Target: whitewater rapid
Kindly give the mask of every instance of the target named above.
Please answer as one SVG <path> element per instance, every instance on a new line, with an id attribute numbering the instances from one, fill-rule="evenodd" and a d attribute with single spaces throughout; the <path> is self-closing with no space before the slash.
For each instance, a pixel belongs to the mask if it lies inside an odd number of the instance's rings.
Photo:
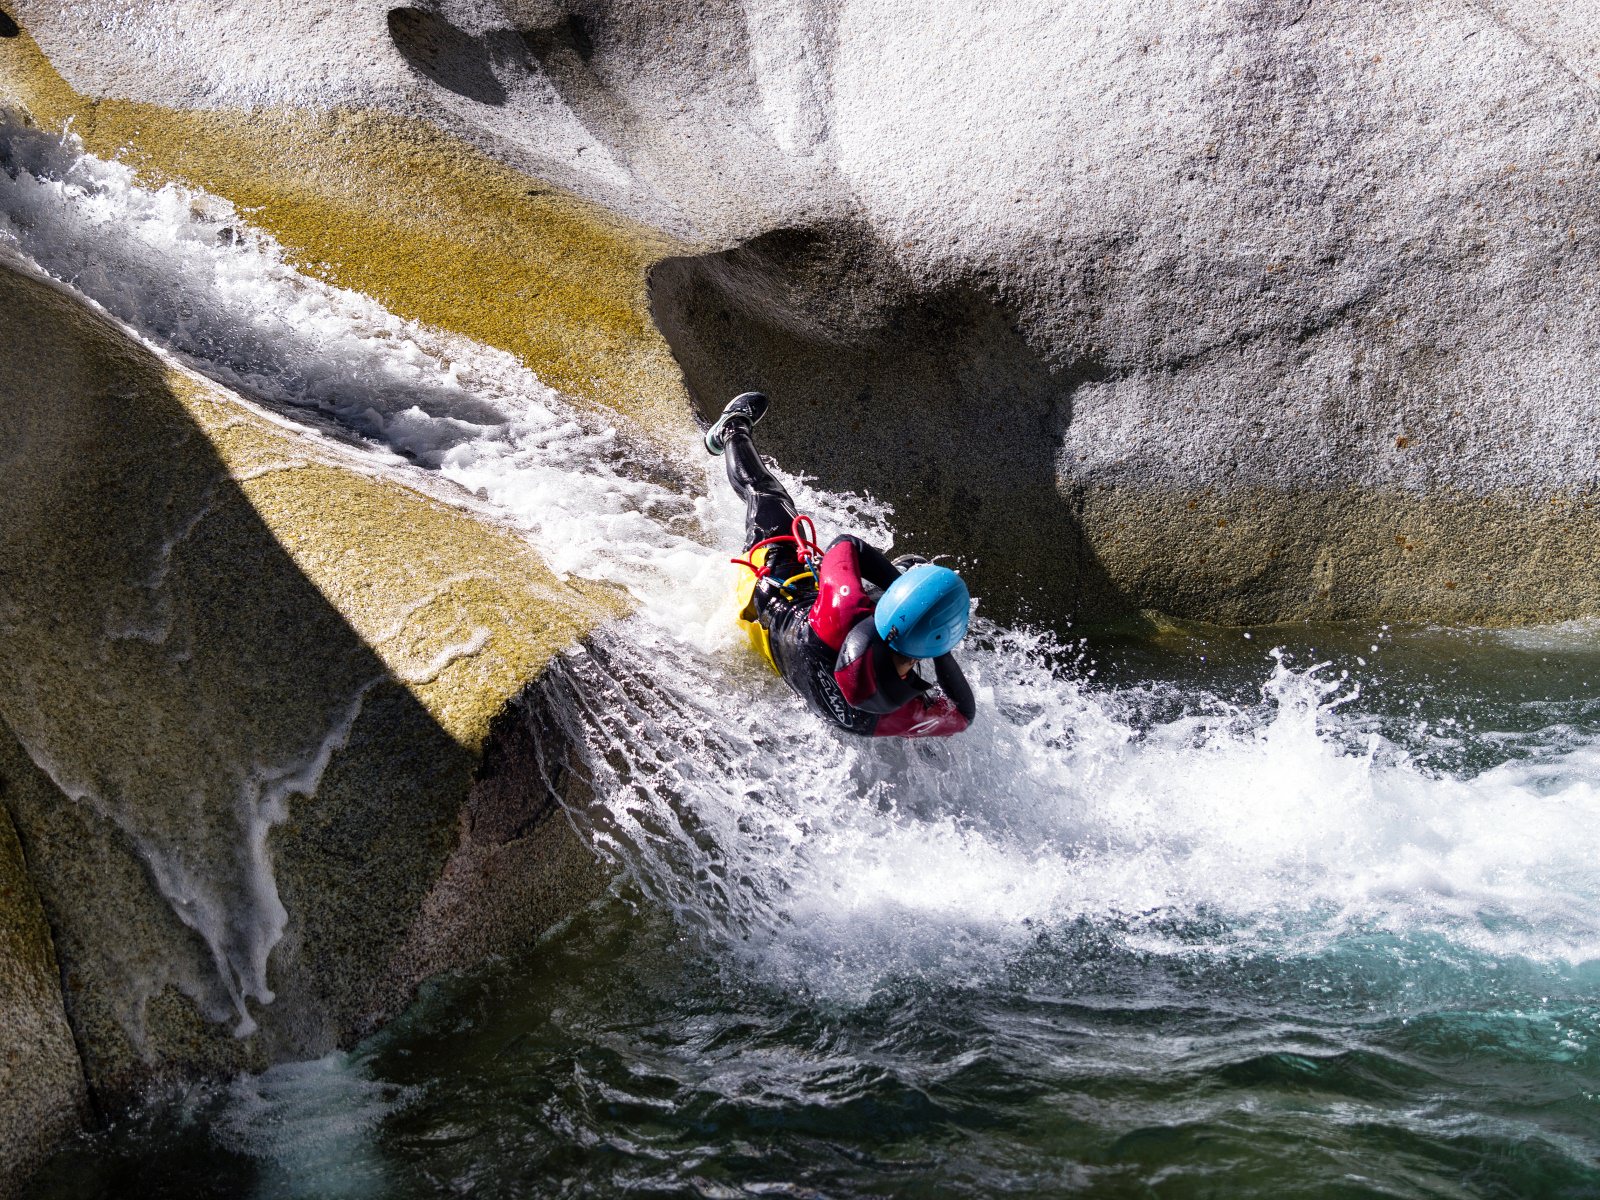
<path id="1" fill-rule="evenodd" d="M 1087 925 L 1128 946 L 1157 954 L 1313 954 L 1374 933 L 1433 939 L 1488 958 L 1577 963 L 1599 958 L 1600 743 L 1582 730 L 1532 751 L 1510 741 L 1499 762 L 1455 773 L 1429 764 L 1417 748 L 1460 736 L 1446 727 L 1393 737 L 1369 717 L 1360 675 L 1260 652 L 1259 698 L 1245 704 L 1200 686 L 1100 684 L 1088 659 L 1047 632 L 998 628 L 979 617 L 965 654 L 980 713 L 969 734 L 940 743 L 853 742 L 820 725 L 746 650 L 727 601 L 743 517 L 714 460 L 654 449 L 616 415 L 567 402 L 504 353 L 402 320 L 370 299 L 311 278 L 224 200 L 174 186 L 144 188 L 127 168 L 13 121 L 0 126 L 0 250 L 88 298 L 161 352 L 296 420 L 351 441 L 370 467 L 413 483 L 424 477 L 460 486 L 455 499 L 511 521 L 556 571 L 625 588 L 637 611 L 562 659 L 544 683 L 596 782 L 596 804 L 568 815 L 628 886 L 757 975 L 849 1000 L 903 974 L 954 982 L 992 974 L 1049 929 Z M 893 514 L 866 495 L 825 494 L 798 478 L 795 497 L 826 538 L 846 529 L 890 545 Z M 252 896 L 186 858 L 184 844 L 146 829 L 142 851 L 225 907 Z M 1557 646 L 1596 636 L 1584 627 L 1546 633 Z M 260 926 L 262 963 L 276 935 Z"/>

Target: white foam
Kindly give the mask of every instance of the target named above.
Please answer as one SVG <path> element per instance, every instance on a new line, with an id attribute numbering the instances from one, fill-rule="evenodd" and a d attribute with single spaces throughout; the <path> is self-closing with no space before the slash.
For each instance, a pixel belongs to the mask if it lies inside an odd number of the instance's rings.
<path id="1" fill-rule="evenodd" d="M 713 713 L 700 696 L 716 679 L 654 678 L 660 702 L 647 710 L 624 681 L 648 665 L 621 647 L 605 678 L 578 685 L 595 698 L 580 720 L 603 729 L 590 762 L 612 799 L 600 832 L 645 890 L 769 969 L 795 975 L 811 986 L 857 996 L 896 972 L 955 978 L 992 971 L 1047 928 L 1086 919 L 1149 951 L 1318 953 L 1348 934 L 1434 934 L 1484 954 L 1579 962 L 1600 957 L 1600 901 L 1590 867 L 1600 846 L 1599 749 L 1586 747 L 1533 765 L 1513 762 L 1466 780 L 1421 771 L 1403 751 L 1340 715 L 1353 690 L 1320 672 L 1270 663 L 1261 704 L 1249 710 L 1191 697 L 1191 715 L 1146 727 L 1120 713 L 1122 700 L 1043 669 L 1038 639 L 1006 635 L 967 656 L 980 696 L 980 723 L 950 745 L 851 743 L 819 731 L 785 696 L 745 682 Z"/>
<path id="2" fill-rule="evenodd" d="M 376 1140 L 383 1121 L 409 1100 L 406 1090 L 371 1079 L 362 1061 L 349 1054 L 333 1054 L 319 1060 L 279 1065 L 259 1075 L 241 1075 L 228 1086 L 228 1104 L 214 1127 L 217 1140 L 228 1149 L 259 1161 L 261 1171 L 252 1194 L 260 1199 L 314 1195 L 332 1200 L 357 1200 L 394 1194 L 389 1162 Z"/>

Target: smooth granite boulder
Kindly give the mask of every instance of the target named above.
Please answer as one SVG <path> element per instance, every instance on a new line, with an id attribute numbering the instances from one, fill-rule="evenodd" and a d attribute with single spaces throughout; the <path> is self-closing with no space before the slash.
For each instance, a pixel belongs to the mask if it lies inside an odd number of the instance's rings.
<path id="1" fill-rule="evenodd" d="M 0 351 L 0 505 L 0 799 L 14 822 L 64 976 L 66 1005 L 95 1097 L 116 1103 L 156 1079 L 319 1055 L 371 1029 L 427 976 L 526 943 L 599 885 L 598 869 L 555 809 L 569 789 L 564 745 L 521 697 L 555 655 L 624 607 L 611 592 L 558 580 L 511 530 L 365 467 L 338 444 L 288 425 L 155 354 L 49 282 L 0 269 L 0 305 L 10 324 Z"/>

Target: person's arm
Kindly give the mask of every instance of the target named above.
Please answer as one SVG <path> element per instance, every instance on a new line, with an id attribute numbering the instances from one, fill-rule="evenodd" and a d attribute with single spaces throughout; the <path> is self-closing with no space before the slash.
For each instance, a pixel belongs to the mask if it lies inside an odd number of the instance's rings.
<path id="1" fill-rule="evenodd" d="M 942 695 L 921 695 L 880 719 L 874 730 L 875 736 L 926 737 L 945 737 L 964 732 L 971 724 L 975 715 L 975 702 L 971 689 L 953 655 L 947 654 L 933 660 Z"/>
<path id="2" fill-rule="evenodd" d="M 933 659 L 938 684 L 968 724 L 976 717 L 975 696 L 952 652 Z"/>
<path id="3" fill-rule="evenodd" d="M 846 638 L 836 659 L 834 676 L 844 698 L 851 706 L 879 715 L 891 713 L 918 697 L 929 686 L 920 680 L 901 677 L 895 668 L 892 652 L 877 634 L 870 616 L 859 621 Z"/>
<path id="4" fill-rule="evenodd" d="M 860 577 L 881 590 L 886 589 L 902 574 L 883 552 L 855 535 L 842 535 L 829 545 L 829 552 L 846 541 L 855 547 L 857 567 Z"/>
<path id="5" fill-rule="evenodd" d="M 947 737 L 964 731 L 970 726 L 971 718 L 964 714 L 948 696 L 938 695 L 931 697 L 920 695 L 896 710 L 880 718 L 873 731 L 875 736 L 924 737 Z"/>

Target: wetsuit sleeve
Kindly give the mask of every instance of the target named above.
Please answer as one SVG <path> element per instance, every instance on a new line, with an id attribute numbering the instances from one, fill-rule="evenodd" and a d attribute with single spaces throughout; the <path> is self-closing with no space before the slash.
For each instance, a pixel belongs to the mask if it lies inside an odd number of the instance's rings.
<path id="1" fill-rule="evenodd" d="M 899 569 L 878 549 L 855 535 L 842 535 L 829 546 L 830 552 L 842 543 L 850 543 L 856 548 L 857 562 L 860 577 L 880 589 L 886 589 L 901 575 Z"/>
<path id="2" fill-rule="evenodd" d="M 958 712 L 969 726 L 975 717 L 976 709 L 973 692 L 953 654 L 948 653 L 933 660 L 938 684 Z"/>
<path id="3" fill-rule="evenodd" d="M 970 723 L 970 718 L 962 714 L 947 696 L 931 698 L 919 696 L 890 714 L 880 717 L 873 731 L 874 736 L 927 737 L 946 737 L 965 731 Z"/>
<path id="4" fill-rule="evenodd" d="M 838 651 L 855 625 L 874 610 L 875 601 L 867 595 L 864 583 L 870 583 L 883 591 L 899 577 L 900 572 L 881 551 L 854 535 L 843 535 L 832 542 L 824 556 L 819 570 L 818 597 L 812 609 L 810 620 L 812 628 L 829 648 Z"/>

